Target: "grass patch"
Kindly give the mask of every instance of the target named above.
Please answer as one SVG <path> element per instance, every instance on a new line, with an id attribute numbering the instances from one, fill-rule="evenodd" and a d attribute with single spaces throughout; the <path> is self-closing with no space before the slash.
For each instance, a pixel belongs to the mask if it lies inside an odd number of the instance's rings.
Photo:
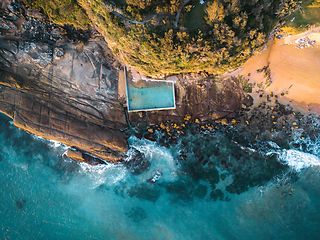
<path id="1" fill-rule="evenodd" d="M 248 93 L 252 93 L 252 89 L 254 88 L 256 84 L 255 83 L 251 84 L 253 83 L 249 83 L 249 79 L 248 79 L 241 75 L 240 77 L 239 75 L 239 81 L 241 85 L 244 92 Z"/>
<path id="2" fill-rule="evenodd" d="M 202 5 L 198 2 L 196 2 L 193 6 L 191 11 L 187 13 L 186 18 L 186 22 L 185 27 L 190 31 L 198 31 L 198 29 L 202 30 L 202 28 L 206 25 L 205 16 L 205 12 L 204 10 L 205 8 L 203 3 Z"/>
<path id="3" fill-rule="evenodd" d="M 311 1 L 304 1 L 301 6 L 300 9 L 295 12 L 288 17 L 286 26 L 283 29 L 286 33 L 291 34 L 297 34 L 305 31 L 309 29 L 310 25 L 314 27 L 320 26 L 320 1 L 318 0 L 315 0 Z M 291 20 L 294 18 L 293 22 Z"/>

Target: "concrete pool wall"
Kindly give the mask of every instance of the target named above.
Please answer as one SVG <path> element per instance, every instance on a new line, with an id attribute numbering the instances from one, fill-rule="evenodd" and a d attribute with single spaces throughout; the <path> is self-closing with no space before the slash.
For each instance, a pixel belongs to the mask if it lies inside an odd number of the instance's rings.
<path id="1" fill-rule="evenodd" d="M 159 80 L 151 79 L 143 79 L 133 82 L 131 78 L 127 78 L 125 71 L 126 90 L 127 94 L 127 100 L 128 112 L 144 111 L 165 110 L 175 109 L 175 102 L 174 81 Z"/>

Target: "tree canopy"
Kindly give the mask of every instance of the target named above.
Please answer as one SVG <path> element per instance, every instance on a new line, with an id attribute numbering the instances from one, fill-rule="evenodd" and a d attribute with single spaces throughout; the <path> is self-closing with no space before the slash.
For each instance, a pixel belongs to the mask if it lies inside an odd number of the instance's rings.
<path id="1" fill-rule="evenodd" d="M 124 62 L 135 67 L 149 75 L 161 75 L 177 73 L 206 71 L 210 73 L 221 73 L 238 67 L 254 53 L 262 49 L 268 35 L 279 22 L 297 7 L 297 0 L 210 0 L 202 5 L 196 0 L 118 0 L 114 2 L 106 0 L 78 0 L 77 2 L 85 11 L 88 17 L 104 37 L 116 56 Z M 48 0 L 46 4 L 53 2 L 58 0 Z"/>

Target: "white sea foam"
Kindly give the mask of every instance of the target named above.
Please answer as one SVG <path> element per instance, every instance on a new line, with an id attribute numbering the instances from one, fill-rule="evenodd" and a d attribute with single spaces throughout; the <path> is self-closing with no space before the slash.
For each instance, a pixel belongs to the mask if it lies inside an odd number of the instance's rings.
<path id="1" fill-rule="evenodd" d="M 40 136 L 30 133 L 30 134 L 34 139 L 42 141 L 47 143 L 50 147 L 55 148 L 63 147 L 65 149 L 69 148 L 69 147 L 65 145 L 60 142 L 53 140 L 44 138 Z"/>
<path id="2" fill-rule="evenodd" d="M 81 168 L 81 172 L 86 173 L 90 173 L 103 174 L 107 169 L 112 168 L 112 165 L 110 164 L 102 165 L 92 166 L 85 163 L 79 162 L 79 164 Z"/>
<path id="3" fill-rule="evenodd" d="M 291 149 L 289 150 L 283 150 L 280 154 L 281 161 L 283 162 L 292 168 L 299 172 L 300 171 L 305 168 L 311 167 L 312 166 L 316 166 L 320 165 L 320 159 L 314 155 Z"/>
<path id="4" fill-rule="evenodd" d="M 268 142 L 269 146 L 272 148 L 276 149 L 280 149 L 280 148 L 275 142 L 269 141 Z"/>
<path id="5" fill-rule="evenodd" d="M 54 147 L 55 148 L 62 146 L 65 146 L 63 144 L 57 141 L 53 140 L 49 140 L 50 144 L 50 146 Z"/>
<path id="6" fill-rule="evenodd" d="M 48 140 L 44 138 L 37 135 L 36 135 L 29 133 L 34 139 L 44 141 L 48 141 Z"/>
<path id="7" fill-rule="evenodd" d="M 152 175 L 147 177 L 154 177 L 154 172 L 160 172 L 161 174 L 160 178 L 167 181 L 171 181 L 175 180 L 177 176 L 176 173 L 178 167 L 169 149 L 158 145 L 156 142 L 152 142 L 146 139 L 141 139 L 140 141 L 137 137 L 131 136 L 128 141 L 130 146 L 131 146 L 144 153 L 151 164 L 150 168 L 147 174 Z"/>
<path id="8" fill-rule="evenodd" d="M 84 174 L 86 177 L 77 179 L 76 184 L 85 185 L 89 188 L 95 188 L 103 184 L 108 185 L 113 185 L 120 182 L 125 182 L 129 185 L 135 181 L 143 182 L 143 181 L 152 179 L 154 182 L 163 179 L 166 181 L 174 181 L 177 177 L 176 171 L 178 167 L 169 149 L 158 145 L 157 143 L 144 139 L 139 139 L 133 136 L 132 135 L 128 141 L 130 146 L 135 148 L 139 151 L 143 152 L 148 160 L 150 161 L 151 165 L 147 171 L 140 175 L 132 176 L 124 165 L 122 164 L 107 163 L 106 165 L 93 166 L 83 163 L 78 163 L 81 168 L 79 172 L 80 174 Z M 127 154 L 131 155 L 130 154 L 130 150 Z M 128 160 L 130 160 L 130 156 L 129 156 Z"/>
<path id="9" fill-rule="evenodd" d="M 121 164 L 108 163 L 104 165 L 93 166 L 87 165 L 89 164 L 79 162 L 79 164 L 81 168 L 80 173 L 84 173 L 85 174 L 90 178 L 92 179 L 92 184 L 91 188 L 95 188 L 104 183 L 113 184 L 122 180 L 127 176 L 127 171 L 124 166 L 120 165 Z"/>

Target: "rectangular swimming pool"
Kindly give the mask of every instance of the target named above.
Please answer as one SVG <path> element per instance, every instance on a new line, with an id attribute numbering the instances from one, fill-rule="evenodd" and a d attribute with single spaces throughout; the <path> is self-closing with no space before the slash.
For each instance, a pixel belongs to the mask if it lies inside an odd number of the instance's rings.
<path id="1" fill-rule="evenodd" d="M 128 111 L 143 111 L 158 110 L 175 109 L 175 101 L 174 86 L 174 82 L 168 81 L 151 81 L 139 80 L 139 83 L 132 82 L 131 80 L 127 79 L 127 95 Z"/>

